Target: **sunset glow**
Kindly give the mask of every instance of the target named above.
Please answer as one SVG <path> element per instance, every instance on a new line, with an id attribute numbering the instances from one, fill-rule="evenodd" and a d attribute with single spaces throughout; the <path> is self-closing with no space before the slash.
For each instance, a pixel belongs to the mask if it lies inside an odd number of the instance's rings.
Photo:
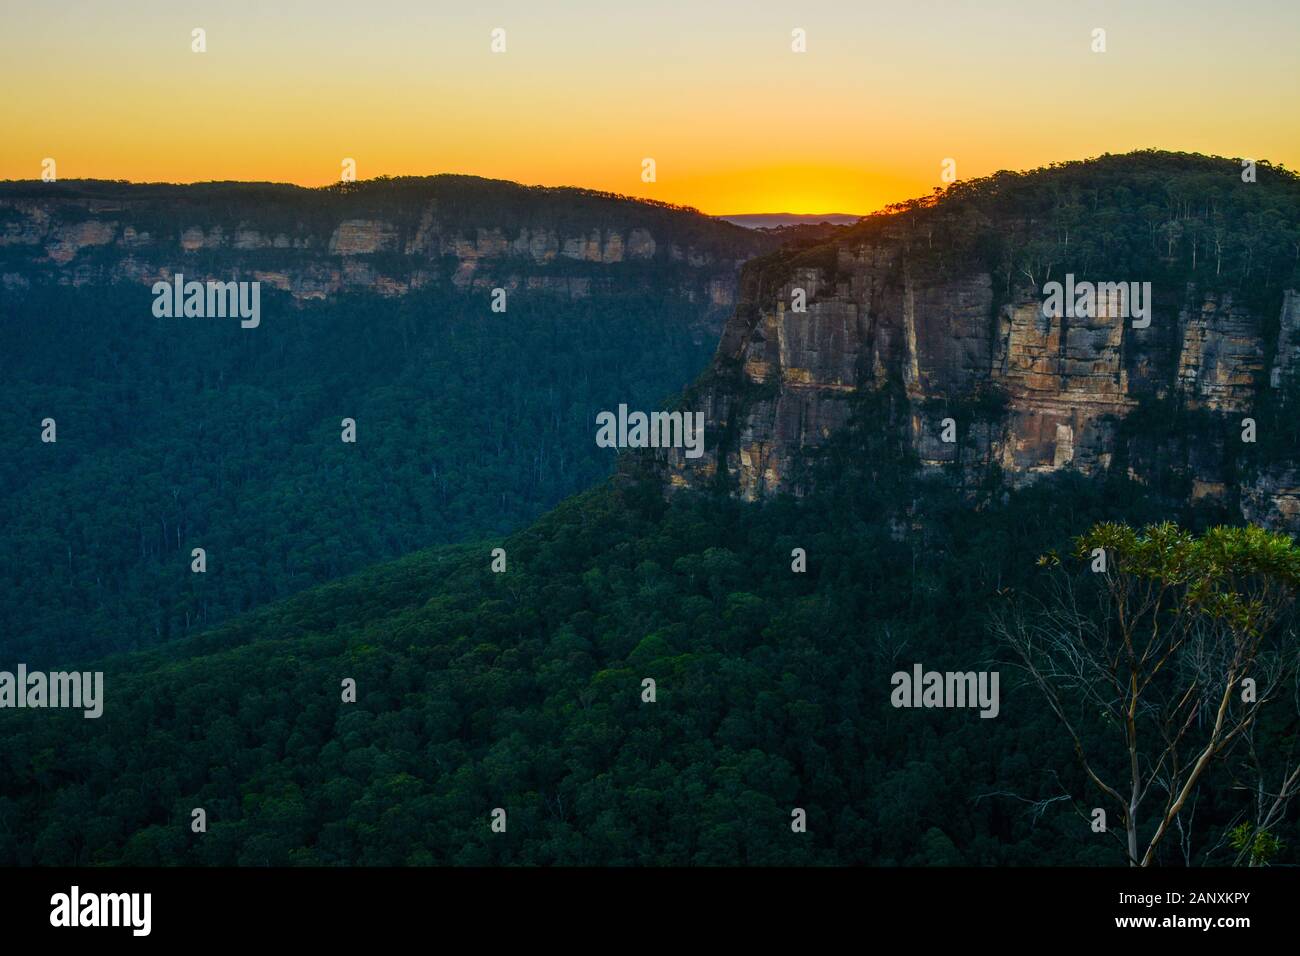
<path id="1" fill-rule="evenodd" d="M 473 10 L 438 2 L 138 2 L 106 4 L 77 1 L 58 19 L 37 4 L 11 5 L 0 41 L 0 69 L 7 93 L 0 103 L 0 178 L 37 179 L 45 157 L 57 160 L 58 175 L 140 181 L 267 180 L 318 186 L 338 180 L 342 159 L 355 158 L 358 178 L 455 172 L 550 185 L 576 185 L 696 206 L 707 212 L 866 212 L 939 186 L 941 162 L 953 157 L 960 178 L 1145 147 L 1260 158 L 1295 168 L 1300 162 L 1293 46 L 1300 8 L 1280 1 L 1270 15 L 1281 25 L 1263 36 L 1211 3 L 1061 4 L 1044 11 L 1022 3 L 655 3 L 638 7 L 575 1 L 559 13 L 516 1 Z M 490 51 L 491 30 L 506 29 L 507 52 Z M 807 53 L 791 52 L 791 30 L 806 30 Z M 191 30 L 206 30 L 206 53 L 191 52 Z M 1091 32 L 1106 29 L 1107 52 L 1090 51 Z M 656 159 L 656 182 L 641 181 L 641 162 Z"/>

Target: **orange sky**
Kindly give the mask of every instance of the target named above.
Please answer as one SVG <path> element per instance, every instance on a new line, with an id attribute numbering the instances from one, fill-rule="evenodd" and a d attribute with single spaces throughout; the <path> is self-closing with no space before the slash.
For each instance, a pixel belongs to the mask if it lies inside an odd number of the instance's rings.
<path id="1" fill-rule="evenodd" d="M 356 159 L 358 177 L 459 172 L 542 184 L 584 186 L 697 206 L 707 212 L 865 212 L 940 186 L 941 163 L 952 157 L 961 177 L 1149 146 L 1244 156 L 1300 167 L 1294 51 L 1300 38 L 1300 3 L 1153 0 L 1140 4 L 912 0 L 908 3 L 836 2 L 535 2 L 399 0 L 280 2 L 273 0 L 122 0 L 112 3 L 66 0 L 58 5 L 10 4 L 0 38 L 0 178 L 39 178 L 43 158 L 54 158 L 59 178 L 92 177 L 142 181 L 269 180 L 318 185 L 338 180 L 343 158 Z M 191 30 L 206 29 L 207 52 L 191 52 Z M 490 51 L 494 27 L 506 29 L 506 52 Z M 794 28 L 806 30 L 807 53 L 790 50 Z M 1106 53 L 1089 49 L 1097 26 L 1106 30 Z M 645 157 L 656 161 L 656 182 L 640 179 Z"/>

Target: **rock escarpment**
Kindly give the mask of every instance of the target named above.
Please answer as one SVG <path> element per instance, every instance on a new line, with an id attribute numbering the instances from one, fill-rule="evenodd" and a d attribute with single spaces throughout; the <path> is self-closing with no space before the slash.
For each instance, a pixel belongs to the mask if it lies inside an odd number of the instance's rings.
<path id="1" fill-rule="evenodd" d="M 1155 306 L 1148 327 L 1102 308 L 1089 317 L 1054 315 L 1044 306 L 1043 281 L 1089 268 L 1086 221 L 1069 249 L 1051 212 L 998 219 L 996 190 L 976 215 L 942 200 L 875 218 L 834 243 L 751 262 L 742 284 L 742 301 L 726 327 L 714 364 L 684 401 L 706 415 L 706 454 L 692 461 L 676 450 L 660 454 L 654 463 L 668 489 L 721 489 L 747 500 L 809 492 L 815 485 L 806 466 L 872 402 L 860 427 L 888 433 L 895 456 L 921 473 L 945 477 L 972 496 L 993 486 L 1020 486 L 1052 473 L 1119 474 L 1232 517 L 1300 531 L 1300 454 L 1277 434 L 1281 424 L 1293 419 L 1300 362 L 1300 296 L 1274 268 L 1264 289 L 1209 259 L 1210 243 L 1181 257 L 1167 255 L 1164 242 L 1127 271 L 1113 261 L 1103 278 L 1152 280 Z M 1255 422 L 1256 441 L 1243 440 L 1245 418 Z M 1051 235 L 1045 252 L 1038 235 Z"/>
<path id="2" fill-rule="evenodd" d="M 257 280 L 304 301 L 359 290 L 398 296 L 420 288 L 444 288 L 451 294 L 497 289 L 538 291 L 570 298 L 647 289 L 683 296 L 706 307 L 716 330 L 734 302 L 739 264 L 777 244 L 770 237 L 679 208 L 581 190 L 530 188 L 472 177 L 440 176 L 421 179 L 380 180 L 320 190 L 262 184 L 138 185 L 86 181 L 0 184 L 0 284 L 15 290 L 39 281 L 79 285 L 107 282 L 151 283 L 180 272 L 193 279 Z"/>

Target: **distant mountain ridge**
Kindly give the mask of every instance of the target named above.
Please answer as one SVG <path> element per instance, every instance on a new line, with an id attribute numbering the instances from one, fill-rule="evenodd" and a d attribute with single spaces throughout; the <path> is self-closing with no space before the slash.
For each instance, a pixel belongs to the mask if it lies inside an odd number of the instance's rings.
<path id="1" fill-rule="evenodd" d="M 864 218 L 859 215 L 835 213 L 821 214 L 793 214 L 783 213 L 770 213 L 723 215 L 715 218 L 751 229 L 775 229 L 788 226 L 828 224 L 835 225 L 852 225 Z"/>
<path id="2" fill-rule="evenodd" d="M 724 310 L 733 304 L 736 270 L 743 260 L 776 247 L 776 239 L 708 217 L 692 209 L 578 188 L 535 187 L 469 176 L 379 178 L 316 189 L 268 183 L 137 184 L 90 180 L 0 182 L 0 284 L 17 289 L 42 280 L 74 285 L 122 281 L 150 284 L 180 271 L 194 279 L 252 279 L 301 299 L 317 299 L 351 290 L 368 290 L 395 297 L 423 287 L 462 292 L 497 288 L 544 291 L 575 299 L 635 282 L 670 285 L 687 297 Z"/>

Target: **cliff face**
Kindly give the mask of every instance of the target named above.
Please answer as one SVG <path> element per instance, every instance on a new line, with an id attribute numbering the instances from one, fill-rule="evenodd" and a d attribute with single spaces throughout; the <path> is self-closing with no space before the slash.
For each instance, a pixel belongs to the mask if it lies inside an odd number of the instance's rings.
<path id="1" fill-rule="evenodd" d="M 187 187 L 147 186 L 92 182 L 0 184 L 0 284 L 13 289 L 44 281 L 76 285 L 107 282 L 152 283 L 181 272 L 191 279 L 258 280 L 305 301 L 359 289 L 392 296 L 432 286 L 463 294 L 495 288 L 539 291 L 571 298 L 652 288 L 703 304 L 718 326 L 734 303 L 739 263 L 776 245 L 771 238 L 685 210 L 578 190 L 543 190 L 463 176 L 355 184 L 353 189 L 315 190 L 255 184 L 209 184 Z"/>
<path id="2" fill-rule="evenodd" d="M 685 406 L 705 412 L 706 453 L 692 461 L 676 450 L 660 453 L 655 463 L 668 489 L 719 487 L 746 500 L 813 490 L 808 471 L 800 466 L 846 427 L 864 397 L 874 396 L 872 416 L 860 426 L 887 434 L 897 459 L 910 461 L 921 474 L 943 475 L 972 497 L 995 483 L 1015 487 L 1066 469 L 1094 476 L 1117 470 L 1140 483 L 1176 488 L 1173 496 L 1260 523 L 1300 531 L 1300 471 L 1293 447 L 1252 455 L 1259 445 L 1243 443 L 1243 421 L 1268 401 L 1278 402 L 1300 372 L 1300 293 L 1283 289 L 1280 308 L 1252 308 L 1211 282 L 1159 282 L 1148 328 L 1100 308 L 1093 317 L 1055 316 L 1045 307 L 1041 285 L 1013 281 L 1016 261 L 1001 275 L 967 253 L 978 243 L 958 243 L 937 257 L 922 229 L 902 216 L 773 270 L 761 259 L 746 270 L 740 305 L 726 327 L 714 364 L 687 397 Z"/>

